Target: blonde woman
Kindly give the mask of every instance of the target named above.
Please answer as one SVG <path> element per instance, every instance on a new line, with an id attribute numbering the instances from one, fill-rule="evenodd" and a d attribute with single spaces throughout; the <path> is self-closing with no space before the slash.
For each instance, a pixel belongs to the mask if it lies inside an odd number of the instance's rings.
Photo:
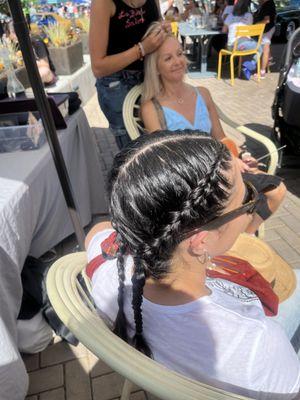
<path id="1" fill-rule="evenodd" d="M 155 51 L 145 57 L 144 91 L 142 96 L 141 115 L 146 129 L 150 132 L 165 129 L 172 131 L 188 129 L 197 130 L 225 143 L 228 142 L 220 122 L 215 105 L 209 91 L 203 87 L 194 87 L 184 81 L 187 65 L 187 61 L 180 44 L 174 36 L 167 34 L 161 46 Z M 262 196 L 261 209 L 247 229 L 248 233 L 255 233 L 262 221 L 270 216 L 280 205 L 284 197 L 286 189 L 280 178 L 261 173 L 253 174 L 254 170 L 247 164 L 238 159 L 239 166 L 245 178 L 253 183 Z M 160 28 L 155 22 L 150 27 L 146 35 Z"/>

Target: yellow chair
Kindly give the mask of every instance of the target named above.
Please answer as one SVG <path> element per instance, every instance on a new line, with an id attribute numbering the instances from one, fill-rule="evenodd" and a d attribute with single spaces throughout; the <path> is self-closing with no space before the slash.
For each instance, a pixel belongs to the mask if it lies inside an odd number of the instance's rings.
<path id="1" fill-rule="evenodd" d="M 237 26 L 236 30 L 235 39 L 234 45 L 232 50 L 223 49 L 219 52 L 218 67 L 218 79 L 221 79 L 222 61 L 223 55 L 230 56 L 230 68 L 231 84 L 234 85 L 234 57 L 240 57 L 239 62 L 238 73 L 240 76 L 242 57 L 245 56 L 257 54 L 257 71 L 258 81 L 260 81 L 260 60 L 259 49 L 261 44 L 263 32 L 264 32 L 265 24 L 254 24 L 256 25 L 251 25 Z M 256 48 L 251 50 L 237 50 L 238 40 L 243 37 L 258 37 Z"/>
<path id="2" fill-rule="evenodd" d="M 171 27 L 172 33 L 177 39 L 179 32 L 178 22 L 174 21 L 171 22 Z"/>

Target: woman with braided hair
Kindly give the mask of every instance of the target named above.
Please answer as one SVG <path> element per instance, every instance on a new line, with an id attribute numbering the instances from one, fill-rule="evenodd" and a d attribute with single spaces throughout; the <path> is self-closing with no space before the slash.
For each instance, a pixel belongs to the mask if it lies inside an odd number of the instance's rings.
<path id="1" fill-rule="evenodd" d="M 300 382 L 300 370 L 299 359 L 280 326 L 265 315 L 262 304 L 256 295 L 248 289 L 223 279 L 206 278 L 207 271 L 211 268 L 218 269 L 211 262 L 211 258 L 225 253 L 250 223 L 260 199 L 252 185 L 244 183 L 236 161 L 222 143 L 191 131 L 166 132 L 141 136 L 116 156 L 110 176 L 108 189 L 110 202 L 111 224 L 107 222 L 96 225 L 88 235 L 86 241 L 88 261 L 87 274 L 92 278 L 92 294 L 100 314 L 118 335 L 144 353 L 171 369 L 203 382 L 245 395 L 253 395 L 260 399 L 292 399 L 299 390 Z"/>

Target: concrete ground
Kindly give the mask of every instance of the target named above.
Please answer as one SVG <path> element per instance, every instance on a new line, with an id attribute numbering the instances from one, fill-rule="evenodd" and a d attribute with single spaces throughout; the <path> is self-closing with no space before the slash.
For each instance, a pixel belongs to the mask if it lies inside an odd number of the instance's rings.
<path id="1" fill-rule="evenodd" d="M 73 347 L 55 338 L 54 343 L 41 353 L 34 355 L 27 355 L 23 357 L 30 377 L 30 386 L 27 400 L 110 400 L 119 398 L 123 379 L 100 360 L 96 359 L 88 350 L 81 345 Z M 231 87 L 228 79 L 219 81 L 213 78 L 199 81 L 195 80 L 190 81 L 196 85 L 202 85 L 210 89 L 213 98 L 218 105 L 229 117 L 241 124 L 255 124 L 258 131 L 270 130 L 273 123 L 270 110 L 278 78 L 278 73 L 270 73 L 265 80 L 258 83 L 253 80 L 247 81 L 236 79 L 235 86 Z M 289 191 L 281 208 L 266 223 L 265 240 L 294 268 L 300 268 L 300 173 L 296 170 L 283 170 L 278 173 L 285 176 Z M 99 146 L 103 169 L 108 170 L 112 156 L 116 149 L 112 141 L 108 130 L 95 129 Z M 84 108 L 91 126 L 98 128 L 107 126 L 105 119 L 100 113 L 95 95 Z M 137 389 L 136 393 L 131 396 L 132 400 L 139 400 L 146 399 L 144 392 Z M 72 245 L 67 240 L 67 245 L 61 245 L 61 253 L 68 252 Z"/>

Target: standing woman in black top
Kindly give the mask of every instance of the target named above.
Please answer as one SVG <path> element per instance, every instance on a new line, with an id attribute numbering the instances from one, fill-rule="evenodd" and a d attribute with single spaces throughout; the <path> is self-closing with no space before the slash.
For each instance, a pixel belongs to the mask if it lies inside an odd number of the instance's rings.
<path id="1" fill-rule="evenodd" d="M 109 123 L 110 127 L 114 134 L 119 149 L 125 147 L 130 140 L 125 128 L 122 116 L 122 105 L 127 93 L 133 86 L 142 82 L 143 78 L 143 55 L 150 53 L 158 48 L 164 40 L 165 33 L 163 24 L 162 29 L 142 40 L 144 34 L 151 23 L 160 19 L 160 13 L 158 4 L 159 0 L 93 0 L 91 10 L 90 36 L 89 40 L 92 68 L 93 72 L 97 79 L 96 84 L 99 104 Z"/>

